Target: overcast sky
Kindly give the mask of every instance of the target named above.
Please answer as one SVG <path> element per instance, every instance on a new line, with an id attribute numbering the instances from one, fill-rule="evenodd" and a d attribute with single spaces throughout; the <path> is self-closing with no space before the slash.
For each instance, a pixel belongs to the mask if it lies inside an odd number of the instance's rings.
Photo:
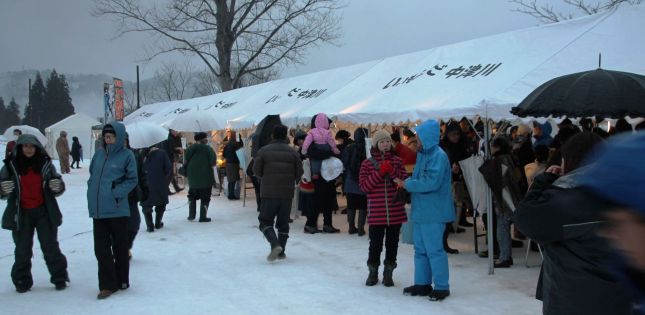
<path id="1" fill-rule="evenodd" d="M 298 75 L 434 47 L 507 31 L 539 25 L 538 20 L 512 11 L 513 5 L 506 0 L 454 0 L 450 1 L 412 0 L 346 0 L 348 6 L 343 9 L 343 34 L 339 47 L 329 45 L 311 50 L 306 64 L 289 67 L 282 72 L 283 77 Z M 145 55 L 142 44 L 149 40 L 145 34 L 132 34 L 113 40 L 115 25 L 107 18 L 98 18 L 91 16 L 92 0 L 0 0 L 0 72 L 15 70 L 56 68 L 58 72 L 69 73 L 104 74 L 131 80 L 135 78 L 135 66 Z M 143 77 L 151 77 L 158 62 L 145 65 Z M 562 1 L 550 0 L 556 5 Z"/>

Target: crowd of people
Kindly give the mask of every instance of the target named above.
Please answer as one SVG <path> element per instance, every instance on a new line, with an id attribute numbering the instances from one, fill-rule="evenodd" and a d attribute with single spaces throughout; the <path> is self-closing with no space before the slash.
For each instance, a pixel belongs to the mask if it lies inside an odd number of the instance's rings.
<path id="1" fill-rule="evenodd" d="M 382 285 L 393 287 L 401 229 L 405 223 L 412 231 L 414 250 L 414 284 L 403 289 L 404 294 L 441 301 L 450 295 L 448 255 L 459 253 L 448 245 L 448 234 L 474 226 L 466 218 L 476 215 L 461 162 L 475 155 L 491 155 L 478 170 L 493 193 L 493 209 L 482 215 L 484 222 L 493 218 L 493 253 L 483 252 L 479 256 L 495 255 L 495 268 L 510 268 L 513 264 L 512 249 L 519 240 L 529 238 L 544 249 L 544 258 L 536 296 L 543 301 L 544 314 L 628 314 L 642 311 L 645 288 L 645 250 L 639 243 L 645 235 L 645 201 L 641 190 L 645 169 L 639 158 L 645 155 L 645 136 L 621 119 L 609 133 L 599 128 L 589 119 L 562 121 L 554 138 L 550 122 L 512 125 L 503 122 L 495 126 L 491 142 L 483 142 L 483 121 L 425 121 L 413 129 L 405 127 L 375 130 L 359 127 L 351 133 L 342 129 L 333 135 L 329 118 L 322 113 L 315 116 L 309 131 L 295 130 L 289 143 L 289 128 L 278 123 L 271 130 L 271 142 L 255 149 L 248 171 L 257 190 L 259 229 L 269 244 L 268 262 L 285 259 L 293 201 L 306 218 L 304 233 L 340 233 L 331 220 L 338 207 L 337 186 L 346 198 L 349 235 L 368 236 L 366 286 L 378 285 L 382 254 L 384 250 Z M 199 222 L 211 222 L 207 215 L 215 179 L 216 155 L 205 132 L 194 133 L 195 143 L 183 151 L 179 132 L 169 131 L 168 140 L 143 150 L 131 150 L 123 124 L 116 122 L 103 126 L 101 148 L 91 160 L 87 194 L 89 214 L 93 221 L 94 249 L 98 264 L 99 300 L 128 288 L 130 251 L 140 225 L 140 205 L 148 233 L 161 229 L 171 186 L 178 192 L 182 190 L 174 181 L 181 154 L 188 183 L 188 221 L 197 219 L 197 200 L 199 204 Z M 1 227 L 12 230 L 16 251 L 11 276 L 17 292 L 28 292 L 33 283 L 30 272 L 34 231 L 37 232 L 53 284 L 59 291 L 68 287 L 67 262 L 58 245 L 56 233 L 63 219 L 55 198 L 65 192 L 65 185 L 37 137 L 14 131 L 18 139 L 11 145 L 0 174 L 0 197 L 8 200 Z M 227 199 L 238 200 L 241 163 L 236 152 L 244 146 L 241 136 L 229 130 L 223 152 L 226 161 Z M 61 173 L 69 173 L 69 155 L 78 168 L 81 146 L 74 136 L 71 152 L 63 131 L 56 143 Z M 335 178 L 325 176 L 326 161 L 338 158 L 343 172 Z M 320 213 L 323 217 L 322 230 L 318 225 Z"/>

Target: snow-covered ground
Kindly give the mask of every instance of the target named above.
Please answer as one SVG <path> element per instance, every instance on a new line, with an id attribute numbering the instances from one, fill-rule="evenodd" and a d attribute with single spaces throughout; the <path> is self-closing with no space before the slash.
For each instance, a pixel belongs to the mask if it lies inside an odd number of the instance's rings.
<path id="1" fill-rule="evenodd" d="M 515 267 L 497 270 L 494 276 L 487 275 L 487 261 L 474 255 L 471 228 L 465 234 L 451 235 L 450 243 L 462 253 L 450 256 L 451 296 L 443 302 L 431 302 L 425 298 L 402 296 L 402 288 L 413 283 L 413 249 L 411 245 L 400 244 L 398 256 L 398 267 L 394 272 L 395 287 L 365 287 L 368 237 L 348 236 L 344 215 L 334 215 L 334 224 L 344 232 L 336 235 L 323 234 L 309 235 L 303 233 L 304 218 L 297 219 L 291 226 L 291 235 L 287 248 L 288 260 L 269 263 L 265 260 L 269 247 L 257 228 L 257 216 L 252 195 L 245 208 L 240 200 L 232 202 L 223 197 L 214 197 L 210 209 L 211 224 L 186 221 L 187 209 L 185 192 L 172 196 L 164 221 L 166 227 L 153 233 L 147 233 L 143 224 L 134 246 L 130 272 L 131 289 L 117 293 L 106 300 L 98 301 L 97 263 L 93 251 L 91 222 L 86 209 L 86 192 L 87 167 L 64 176 L 68 191 L 58 199 L 65 219 L 59 233 L 60 246 L 68 260 L 71 283 L 67 290 L 58 293 L 49 282 L 49 277 L 37 240 L 35 240 L 33 266 L 34 285 L 30 293 L 16 294 L 10 278 L 14 247 L 9 230 L 0 232 L 0 314 L 301 314 L 537 314 L 541 312 L 541 303 L 533 298 L 540 268 L 524 268 L 523 263 L 523 249 L 515 249 Z M 530 261 L 536 265 L 538 257 L 533 252 Z M 3 200 L 0 204 L 2 211 L 6 205 Z"/>

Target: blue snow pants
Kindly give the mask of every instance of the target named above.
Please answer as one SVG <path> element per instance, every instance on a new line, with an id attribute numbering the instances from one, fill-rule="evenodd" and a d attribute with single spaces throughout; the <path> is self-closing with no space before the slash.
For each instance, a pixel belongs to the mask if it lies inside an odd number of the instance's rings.
<path id="1" fill-rule="evenodd" d="M 414 254 L 415 268 L 415 285 L 430 285 L 434 283 L 434 290 L 449 290 L 449 273 L 448 258 L 443 246 L 443 235 L 446 223 L 431 223 L 429 224 L 414 224 L 413 231 L 415 255 Z"/>

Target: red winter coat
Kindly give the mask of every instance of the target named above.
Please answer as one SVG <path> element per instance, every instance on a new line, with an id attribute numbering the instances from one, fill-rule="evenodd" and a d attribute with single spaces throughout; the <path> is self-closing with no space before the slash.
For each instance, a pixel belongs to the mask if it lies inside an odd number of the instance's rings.
<path id="1" fill-rule="evenodd" d="M 404 180 L 407 176 L 402 160 L 390 152 L 387 152 L 382 156 L 378 150 L 372 148 L 372 156 L 380 165 L 384 160 L 388 160 L 393 167 L 394 171 L 387 180 L 382 176 L 379 173 L 373 162 L 368 159 L 362 162 L 359 177 L 359 185 L 362 191 L 367 194 L 368 204 L 368 224 L 372 226 L 381 225 L 391 225 L 402 224 L 408 221 L 403 203 L 394 201 L 397 190 L 396 185 L 393 181 L 394 177 Z"/>

